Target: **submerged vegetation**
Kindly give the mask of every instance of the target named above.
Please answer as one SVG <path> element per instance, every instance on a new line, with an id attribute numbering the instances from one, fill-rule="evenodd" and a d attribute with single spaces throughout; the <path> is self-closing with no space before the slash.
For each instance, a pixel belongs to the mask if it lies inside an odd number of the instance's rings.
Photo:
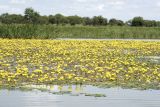
<path id="1" fill-rule="evenodd" d="M 18 90 L 24 92 L 32 91 L 39 92 L 39 91 L 42 92 L 46 92 L 50 94 L 59 95 L 63 95 L 78 96 L 83 96 L 98 97 L 106 97 L 106 94 L 103 94 L 99 92 L 89 92 L 85 89 L 90 88 L 95 88 L 94 86 L 86 85 L 32 85 L 22 84 L 24 85 L 16 86 L 17 87 L 13 86 L 12 87 L 10 86 L 1 86 L 0 89 L 3 89 L 12 90 L 10 91 L 14 90 Z"/>
<path id="2" fill-rule="evenodd" d="M 37 40 L 5 39 L 0 39 L 0 86 L 19 86 L 23 84 L 60 84 L 86 84 L 99 85 L 99 86 L 108 84 L 116 86 L 128 86 L 134 88 L 153 88 L 160 89 L 160 67 L 159 58 L 155 58 L 156 62 L 148 59 L 144 61 L 144 58 L 155 56 L 160 56 L 160 42 L 158 41 L 150 42 L 152 41 L 120 41 L 116 40 L 112 41 L 80 40 Z"/>

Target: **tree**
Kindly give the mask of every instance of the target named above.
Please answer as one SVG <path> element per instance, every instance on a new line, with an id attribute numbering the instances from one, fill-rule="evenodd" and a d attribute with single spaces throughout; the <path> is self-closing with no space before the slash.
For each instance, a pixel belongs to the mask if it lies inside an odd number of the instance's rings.
<path id="1" fill-rule="evenodd" d="M 25 10 L 25 14 L 24 12 L 25 16 L 24 17 L 27 23 L 30 23 L 35 24 L 39 23 L 40 14 L 32 9 L 33 8 L 26 8 Z"/>
<path id="2" fill-rule="evenodd" d="M 51 15 L 49 17 L 49 22 L 52 24 L 60 25 L 61 23 L 63 25 L 68 23 L 68 21 L 66 17 L 60 14 L 56 14 L 55 16 Z"/>
<path id="3" fill-rule="evenodd" d="M 95 27 L 95 25 L 107 25 L 107 19 L 102 17 L 103 16 L 94 16 L 92 20 L 92 23 Z"/>
<path id="4" fill-rule="evenodd" d="M 117 25 L 117 20 L 113 18 L 114 19 L 110 19 L 109 21 L 109 25 L 114 26 L 112 25 Z"/>
<path id="5" fill-rule="evenodd" d="M 5 13 L 1 15 L 1 23 L 8 24 L 10 24 L 10 19 L 8 19 L 9 14 L 7 13 Z"/>
<path id="6" fill-rule="evenodd" d="M 52 15 L 50 15 L 49 18 L 49 23 L 54 24 L 56 23 L 56 20 L 54 16 Z"/>
<path id="7" fill-rule="evenodd" d="M 5 24 L 19 24 L 24 23 L 24 19 L 22 15 L 15 14 L 11 14 L 5 13 L 1 15 L 1 22 Z"/>
<path id="8" fill-rule="evenodd" d="M 55 22 L 57 25 L 62 24 L 63 24 L 67 23 L 67 19 L 62 15 L 61 14 L 57 14 L 53 17 L 55 17 Z"/>
<path id="9" fill-rule="evenodd" d="M 40 16 L 38 21 L 40 21 L 37 23 L 42 24 L 49 24 L 49 20 L 48 16 Z"/>
<path id="10" fill-rule="evenodd" d="M 121 20 L 117 20 L 117 25 L 120 26 L 124 26 L 125 25 L 123 21 Z"/>
<path id="11" fill-rule="evenodd" d="M 144 20 L 144 26 L 149 27 L 156 27 L 157 26 L 157 22 L 154 20 Z"/>
<path id="12" fill-rule="evenodd" d="M 133 25 L 132 24 L 132 19 L 129 20 L 124 23 L 129 26 Z"/>
<path id="13" fill-rule="evenodd" d="M 123 26 L 124 24 L 125 23 L 121 20 L 118 20 L 114 18 L 109 20 L 109 25 L 114 26 Z"/>
<path id="14" fill-rule="evenodd" d="M 76 15 L 74 16 L 68 16 L 67 18 L 69 22 L 70 25 L 82 24 L 83 23 L 83 19 L 80 17 Z"/>
<path id="15" fill-rule="evenodd" d="M 83 19 L 84 21 L 84 25 L 92 25 L 92 19 L 88 17 L 84 17 Z"/>
<path id="16" fill-rule="evenodd" d="M 156 24 L 157 27 L 160 27 L 160 21 L 157 21 Z"/>
<path id="17" fill-rule="evenodd" d="M 143 17 L 134 17 L 132 21 L 132 26 L 144 26 L 144 22 Z"/>

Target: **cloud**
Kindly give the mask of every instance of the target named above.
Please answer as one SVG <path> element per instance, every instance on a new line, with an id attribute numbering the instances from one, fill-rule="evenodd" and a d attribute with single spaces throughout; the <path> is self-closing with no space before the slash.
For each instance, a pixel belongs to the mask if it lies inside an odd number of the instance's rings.
<path id="1" fill-rule="evenodd" d="M 10 3 L 13 4 L 25 4 L 26 2 L 26 0 L 11 0 Z"/>
<path id="2" fill-rule="evenodd" d="M 156 4 L 159 8 L 160 6 L 160 2 L 157 2 Z"/>
<path id="3" fill-rule="evenodd" d="M 124 20 L 127 20 L 132 18 L 135 16 L 141 16 L 145 18 L 146 19 L 160 20 L 159 14 L 160 12 L 160 1 L 158 0 L 0 0 L 0 14 L 7 12 L 23 13 L 24 9 L 28 7 L 31 7 L 42 14 L 42 15 L 46 15 L 60 13 L 68 16 L 69 15 L 74 15 L 76 14 L 82 16 L 87 16 L 91 17 L 97 15 L 101 15 L 108 18 L 116 18 Z"/>
<path id="4" fill-rule="evenodd" d="M 18 13 L 23 13 L 23 10 L 21 8 L 11 7 L 8 5 L 0 5 L 0 14 L 5 13 L 9 13 L 13 14 Z"/>
<path id="5" fill-rule="evenodd" d="M 28 2 L 34 1 L 32 0 L 11 0 L 10 3 L 13 4 L 26 4 Z"/>
<path id="6" fill-rule="evenodd" d="M 0 5 L 0 10 L 6 10 L 10 7 L 8 5 Z"/>
<path id="7" fill-rule="evenodd" d="M 78 2 L 87 2 L 87 0 L 75 0 Z"/>
<path id="8" fill-rule="evenodd" d="M 23 13 L 23 10 L 19 8 L 11 8 L 10 11 L 10 13 L 14 13 L 12 14 L 17 13 Z"/>
<path id="9" fill-rule="evenodd" d="M 80 2 L 97 2 L 99 0 L 75 0 L 73 1 Z"/>
<path id="10" fill-rule="evenodd" d="M 101 4 L 97 6 L 97 9 L 100 11 L 104 10 L 104 4 Z"/>
<path id="11" fill-rule="evenodd" d="M 125 2 L 123 1 L 113 1 L 109 2 L 110 5 L 115 6 L 121 6 L 125 4 Z"/>

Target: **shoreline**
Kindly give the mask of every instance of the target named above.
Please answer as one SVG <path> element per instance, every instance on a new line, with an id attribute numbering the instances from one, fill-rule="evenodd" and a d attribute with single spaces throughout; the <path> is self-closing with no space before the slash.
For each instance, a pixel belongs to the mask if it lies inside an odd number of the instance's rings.
<path id="1" fill-rule="evenodd" d="M 105 41 L 112 41 L 116 40 L 121 41 L 156 41 L 160 42 L 160 39 L 100 39 L 86 38 L 58 38 L 54 39 L 50 39 L 53 40 L 83 40 L 81 41 L 86 40 L 92 40 Z"/>

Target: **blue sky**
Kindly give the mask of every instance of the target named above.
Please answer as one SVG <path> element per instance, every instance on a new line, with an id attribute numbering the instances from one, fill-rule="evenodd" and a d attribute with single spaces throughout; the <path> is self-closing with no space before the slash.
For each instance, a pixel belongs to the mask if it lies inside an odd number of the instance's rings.
<path id="1" fill-rule="evenodd" d="M 108 19 L 113 18 L 117 18 L 125 21 L 134 17 L 135 16 L 141 16 L 145 18 L 146 19 L 156 20 L 160 20 L 160 0 L 0 0 L 0 14 L 7 12 L 12 13 L 18 13 L 23 14 L 25 8 L 30 7 L 34 8 L 37 11 L 41 13 L 39 14 L 46 15 L 60 13 L 67 16 L 72 15 L 87 16 L 91 17 L 97 15 L 101 15 L 108 18 Z"/>

